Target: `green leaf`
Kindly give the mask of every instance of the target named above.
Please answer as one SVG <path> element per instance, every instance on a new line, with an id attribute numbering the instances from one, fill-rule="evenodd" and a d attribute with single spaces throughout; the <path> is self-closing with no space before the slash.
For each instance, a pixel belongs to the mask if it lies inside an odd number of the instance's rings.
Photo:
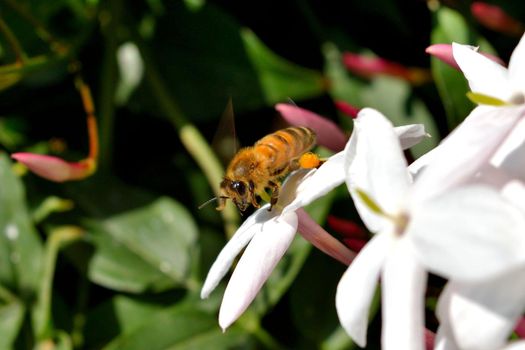
<path id="1" fill-rule="evenodd" d="M 0 349 L 9 349 L 13 348 L 13 344 L 21 328 L 24 315 L 24 307 L 18 300 L 14 300 L 7 304 L 0 305 Z"/>
<path id="2" fill-rule="evenodd" d="M 0 284 L 13 291 L 17 291 L 24 299 L 34 296 L 39 281 L 42 261 L 42 243 L 33 225 L 26 205 L 24 188 L 20 180 L 11 170 L 12 164 L 5 154 L 0 154 L 0 205 L 1 209 L 0 214 Z"/>
<path id="3" fill-rule="evenodd" d="M 366 88 L 366 83 L 355 78 L 351 78 L 348 73 L 346 68 L 343 63 L 342 54 L 338 48 L 334 43 L 325 43 L 322 48 L 325 62 L 325 73 L 331 83 L 330 90 L 330 94 L 334 100 L 343 100 L 358 106 L 362 105 L 360 98 L 360 93 L 361 89 Z"/>
<path id="4" fill-rule="evenodd" d="M 164 298 L 160 300 L 159 299 L 131 297 L 121 295 L 117 295 L 93 309 L 87 314 L 86 323 L 84 331 L 85 343 L 85 348 L 101 348 L 103 344 L 107 343 L 112 339 L 120 335 L 129 334 L 140 327 L 158 312 L 177 301 L 173 297 L 170 299 Z M 99 327 L 103 323 L 105 327 Z M 170 296 L 175 295 L 170 292 Z"/>
<path id="5" fill-rule="evenodd" d="M 270 105 L 280 102 L 289 97 L 296 99 L 303 99 L 318 96 L 324 93 L 328 85 L 328 81 L 318 72 L 298 66 L 285 60 L 274 53 L 262 43 L 252 31 L 244 29 L 241 33 L 247 52 L 254 67 L 257 72 L 266 103 Z"/>
<path id="6" fill-rule="evenodd" d="M 157 312 L 146 319 L 141 326 L 130 332 L 120 335 L 103 349 L 108 350 L 117 349 L 121 350 L 164 349 L 229 349 L 237 347 L 248 348 L 255 347 L 249 335 L 235 326 L 223 333 L 218 326 L 216 317 L 198 310 L 192 305 L 177 305 L 177 306 Z"/>
<path id="7" fill-rule="evenodd" d="M 155 34 L 151 42 L 152 50 L 155 54 L 154 60 L 161 75 L 172 96 L 185 114 L 192 120 L 199 120 L 215 118 L 221 114 L 228 99 L 232 98 L 237 113 L 254 110 L 284 100 L 289 97 L 296 99 L 317 96 L 325 91 L 326 83 L 320 73 L 300 67 L 279 57 L 268 48 L 252 33 L 247 30 L 243 30 L 239 23 L 218 7 L 208 2 L 198 9 L 190 9 L 181 2 L 167 2 L 164 14 L 156 21 Z M 155 113 L 158 109 L 157 103 L 150 95 L 146 85 L 142 84 L 131 101 L 134 107 L 144 108 L 149 113 Z"/>
<path id="8" fill-rule="evenodd" d="M 290 289 L 291 311 L 294 325 L 305 339 L 305 343 L 320 343 L 332 333 L 336 329 L 340 327 L 339 322 L 334 305 L 335 295 L 338 283 L 346 267 L 329 257 L 318 251 L 314 251 L 309 257 Z M 350 339 L 347 334 L 346 339 Z M 320 284 L 324 287 L 319 288 Z"/>
<path id="9" fill-rule="evenodd" d="M 95 250 L 89 264 L 88 271 L 89 276 L 94 282 L 110 288 L 132 292 L 141 292 L 147 289 L 160 290 L 178 285 L 189 285 L 188 274 L 197 233 L 197 229 L 191 217 L 185 208 L 175 201 L 168 198 L 161 198 L 148 205 L 118 214 L 98 222 L 90 219 L 87 224 L 92 233 L 92 242 L 95 246 Z"/>
<path id="10" fill-rule="evenodd" d="M 462 73 L 435 58 L 431 58 L 431 71 L 446 112 L 449 130 L 461 123 L 474 107 L 465 96 L 466 92 L 469 91 L 468 84 Z M 471 36 L 465 21 L 458 12 L 446 7 L 441 7 L 436 14 L 436 23 L 431 35 L 431 44 L 445 43 L 450 44 L 454 42 L 473 45 L 476 44 L 469 40 Z"/>

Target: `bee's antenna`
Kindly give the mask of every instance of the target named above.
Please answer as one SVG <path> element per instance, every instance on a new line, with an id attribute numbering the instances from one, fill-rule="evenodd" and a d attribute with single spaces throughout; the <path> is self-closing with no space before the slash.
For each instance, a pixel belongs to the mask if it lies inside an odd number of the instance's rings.
<path id="1" fill-rule="evenodd" d="M 289 104 L 294 105 L 292 106 L 298 107 L 296 103 L 295 102 L 291 97 L 288 97 L 287 99 Z"/>
<path id="2" fill-rule="evenodd" d="M 213 201 L 219 199 L 216 197 L 214 197 L 210 199 L 205 202 L 198 207 L 199 211 L 201 209 Z"/>
<path id="3" fill-rule="evenodd" d="M 201 209 L 213 201 L 219 199 L 219 198 L 223 199 L 227 199 L 230 197 L 224 196 L 220 196 L 218 197 L 214 197 L 208 200 L 202 204 L 198 207 L 199 211 Z"/>

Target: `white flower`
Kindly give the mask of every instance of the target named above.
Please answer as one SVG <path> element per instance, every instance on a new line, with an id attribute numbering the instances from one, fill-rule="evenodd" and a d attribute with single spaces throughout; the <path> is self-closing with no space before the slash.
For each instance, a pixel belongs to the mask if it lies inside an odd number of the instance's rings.
<path id="1" fill-rule="evenodd" d="M 224 295 L 219 314 L 219 324 L 224 330 L 233 323 L 248 307 L 291 243 L 297 231 L 315 246 L 336 259 L 348 265 L 356 255 L 314 222 L 302 208 L 344 182 L 345 176 L 343 164 L 345 160 L 345 153 L 341 152 L 332 156 L 318 169 L 296 171 L 289 176 L 282 187 L 277 205 L 269 213 L 267 204 L 248 217 L 220 253 L 210 270 L 201 291 L 201 298 L 207 298 L 227 273 L 237 255 L 247 246 L 230 279 Z M 405 146 L 412 146 L 427 135 L 421 125 L 410 125 L 396 128 L 396 137 L 400 138 Z"/>
<path id="2" fill-rule="evenodd" d="M 318 169 L 296 171 L 289 176 L 281 188 L 279 200 L 270 213 L 268 204 L 262 207 L 249 217 L 244 222 L 220 253 L 210 270 L 201 291 L 201 298 L 207 298 L 220 281 L 227 273 L 235 258 L 245 246 L 247 246 L 232 275 L 225 291 L 219 314 L 219 324 L 225 330 L 243 313 L 253 300 L 262 286 L 286 251 L 295 236 L 301 221 L 308 223 L 308 230 L 303 229 L 307 238 L 320 249 L 346 264 L 350 263 L 355 254 L 309 218 L 308 214 L 298 207 L 293 210 L 286 210 L 287 206 L 292 200 L 300 201 L 302 205 L 306 205 L 343 182 L 342 178 L 327 176 L 324 169 L 333 169 L 327 174 L 335 173 L 337 168 L 342 169 L 343 158 L 339 156 L 333 156 Z M 317 197 L 308 191 L 301 190 L 298 186 L 306 178 L 318 185 Z"/>
<path id="3" fill-rule="evenodd" d="M 525 103 L 525 34 L 516 47 L 510 59 L 508 69 L 479 53 L 470 46 L 453 43 L 453 54 L 455 60 L 468 80 L 470 87 L 473 92 L 493 97 L 505 102 L 513 104 L 521 104 Z"/>
<path id="4" fill-rule="evenodd" d="M 440 325 L 436 339 L 436 347 L 443 350 L 447 349 L 484 350 L 500 349 L 505 345 L 510 334 L 514 328 L 525 307 L 525 269 L 522 268 L 482 282 L 459 282 L 453 281 L 449 282 L 439 298 L 437 313 Z"/>
<path id="5" fill-rule="evenodd" d="M 485 281 L 471 282 L 452 280 L 448 283 L 438 302 L 438 316 L 440 323 L 436 340 L 436 349 L 442 350 L 451 349 L 512 349 L 525 348 L 525 344 L 513 343 L 506 345 L 507 340 L 519 318 L 525 309 L 525 266 L 521 266 L 503 274 Z M 502 196 L 516 207 L 525 217 L 525 186 L 523 182 L 525 175 L 522 165 L 525 149 L 523 145 L 525 138 L 525 124 L 521 121 L 492 158 L 491 164 L 484 168 L 476 180 L 480 183 L 488 184 L 501 192 Z M 494 232 L 495 237 L 500 233 Z"/>
<path id="6" fill-rule="evenodd" d="M 457 187 L 473 176 L 487 161 L 504 139 L 503 133 L 490 134 L 489 125 L 497 126 L 493 109 L 477 110 L 476 126 L 487 124 L 484 129 L 465 127 L 459 128 L 442 144 L 416 182 L 412 184 L 405 159 L 390 122 L 376 110 L 363 109 L 355 122 L 355 131 L 345 150 L 347 157 L 347 184 L 361 218 L 375 236 L 359 254 L 342 277 L 337 291 L 336 306 L 342 325 L 359 346 L 365 347 L 369 306 L 379 277 L 382 281 L 383 345 L 384 349 L 423 349 L 423 306 L 426 277 L 425 268 L 449 278 L 470 279 L 474 280 L 496 275 L 525 262 L 525 255 L 521 253 L 525 247 L 525 237 L 520 236 L 525 228 L 525 218 L 495 190 L 485 186 Z M 520 118 L 510 113 L 510 120 L 504 119 L 504 126 Z"/>

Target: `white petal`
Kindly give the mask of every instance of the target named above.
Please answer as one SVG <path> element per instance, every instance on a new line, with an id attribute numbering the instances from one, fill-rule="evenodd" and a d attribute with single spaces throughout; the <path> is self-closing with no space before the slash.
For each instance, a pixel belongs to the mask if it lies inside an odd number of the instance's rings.
<path id="1" fill-rule="evenodd" d="M 475 108 L 463 123 L 459 126 L 433 150 L 429 163 L 418 177 L 417 181 L 414 183 L 412 196 L 414 200 L 420 201 L 445 191 L 450 188 L 471 180 L 474 175 L 484 166 L 486 165 L 517 123 L 522 120 L 525 113 L 525 107 L 501 107 L 497 108 L 484 106 Z"/>
<path id="2" fill-rule="evenodd" d="M 265 205 L 250 216 L 249 216 L 224 247 L 219 254 L 209 271 L 201 291 L 201 298 L 207 298 L 209 295 L 216 287 L 228 271 L 234 260 L 241 251 L 250 241 L 255 234 L 263 229 L 263 223 L 276 215 L 276 213 L 268 212 L 269 205 Z"/>
<path id="3" fill-rule="evenodd" d="M 503 169 L 512 176 L 525 181 L 525 120 L 522 119 L 518 122 L 509 135 L 505 140 L 505 141 L 491 159 L 491 164 Z"/>
<path id="4" fill-rule="evenodd" d="M 350 141 L 345 150 L 345 164 L 348 164 L 346 181 L 348 188 L 353 196 L 355 205 L 362 219 L 370 230 L 377 233 L 379 223 L 376 215 L 371 213 L 369 209 L 364 205 L 359 197 L 355 195 L 355 188 L 362 190 L 386 212 L 393 213 L 397 211 L 400 204 L 404 201 L 410 180 L 405 159 L 397 136 L 391 123 L 379 112 L 368 107 L 359 112 L 358 116 L 354 123 L 355 127 Z"/>
<path id="5" fill-rule="evenodd" d="M 446 302 L 439 303 L 440 313 L 448 316 L 448 321 L 458 345 L 461 349 L 484 350 L 497 349 L 504 345 L 525 307 L 525 268 L 511 272 L 499 277 L 479 283 L 462 283 L 455 281 L 448 284 L 446 288 Z"/>
<path id="6" fill-rule="evenodd" d="M 288 206 L 283 209 L 283 212 L 287 212 L 294 211 L 309 204 L 315 200 L 323 196 L 344 182 L 345 175 L 343 165 L 344 167 L 344 152 L 339 152 L 331 157 L 317 169 L 308 174 L 300 184 L 297 186 L 296 197 Z"/>
<path id="7" fill-rule="evenodd" d="M 430 136 L 425 130 L 424 124 L 410 124 L 412 125 L 407 125 L 395 127 L 394 130 L 400 141 L 402 149 L 408 149 L 417 144 L 426 137 Z"/>
<path id="8" fill-rule="evenodd" d="M 521 212 L 525 214 L 525 185 L 522 181 L 514 180 L 506 183 L 501 190 L 501 193 L 503 197 L 518 208 Z"/>
<path id="9" fill-rule="evenodd" d="M 451 326 L 449 313 L 449 309 L 450 302 L 452 295 L 451 291 L 448 287 L 449 283 L 444 289 L 439 297 L 436 309 L 436 316 L 440 323 L 436 334 L 434 350 L 460 350 L 458 346 Z"/>
<path id="10" fill-rule="evenodd" d="M 499 64 L 479 53 L 473 50 L 470 46 L 453 43 L 453 55 L 456 62 L 469 82 L 470 89 L 475 92 L 494 97 L 507 101 L 512 97 L 512 88 L 509 82 L 507 69 Z"/>
<path id="11" fill-rule="evenodd" d="M 525 93 L 525 34 L 524 34 L 516 47 L 513 52 L 510 59 L 508 72 L 510 81 L 514 90 L 517 92 L 521 92 L 523 98 Z"/>
<path id="12" fill-rule="evenodd" d="M 361 347 L 365 347 L 366 343 L 366 337 L 370 304 L 374 295 L 381 270 L 384 261 L 392 243 L 391 236 L 380 234 L 374 237 L 360 252 L 343 275 L 339 283 L 336 294 L 336 309 L 342 326 L 355 342 Z"/>
<path id="13" fill-rule="evenodd" d="M 434 350 L 460 350 L 454 340 L 452 336 L 452 331 L 445 325 L 440 325 L 437 332 L 435 340 Z"/>
<path id="14" fill-rule="evenodd" d="M 477 280 L 490 277 L 503 272 L 525 262 L 525 216 L 515 207 L 508 202 L 496 191 L 488 187 L 478 186 L 472 186 L 464 188 L 459 188 L 420 204 L 410 211 L 410 222 L 405 234 L 409 236 L 413 243 L 420 261 L 432 271 L 445 277 L 463 280 Z"/>
<path id="15" fill-rule="evenodd" d="M 246 249 L 238 263 L 226 288 L 219 313 L 219 324 L 224 330 L 228 327 L 243 313 L 253 300 L 264 283 L 267 279 L 290 245 L 295 235 L 297 228 L 297 215 L 293 212 L 273 218 L 262 224 L 262 230 L 255 235 Z"/>
<path id="16" fill-rule="evenodd" d="M 426 273 L 416 259 L 404 239 L 398 239 L 396 246 L 387 257 L 382 274 L 382 308 L 383 312 L 382 325 L 382 349 L 387 350 L 408 349 L 424 349 L 425 345 L 424 336 L 424 295 L 426 287 Z"/>
<path id="17" fill-rule="evenodd" d="M 501 350 L 525 350 L 525 341 L 523 340 L 518 340 L 520 341 L 515 341 L 510 343 Z"/>

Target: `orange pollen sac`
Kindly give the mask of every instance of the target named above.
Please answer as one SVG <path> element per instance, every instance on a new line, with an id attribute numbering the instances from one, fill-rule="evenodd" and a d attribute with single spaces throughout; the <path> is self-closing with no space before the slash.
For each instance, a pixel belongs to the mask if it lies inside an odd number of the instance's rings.
<path id="1" fill-rule="evenodd" d="M 299 158 L 299 166 L 302 168 L 308 169 L 315 168 L 319 167 L 322 163 L 322 162 L 319 157 L 315 154 L 311 152 L 308 152 L 304 154 Z"/>

